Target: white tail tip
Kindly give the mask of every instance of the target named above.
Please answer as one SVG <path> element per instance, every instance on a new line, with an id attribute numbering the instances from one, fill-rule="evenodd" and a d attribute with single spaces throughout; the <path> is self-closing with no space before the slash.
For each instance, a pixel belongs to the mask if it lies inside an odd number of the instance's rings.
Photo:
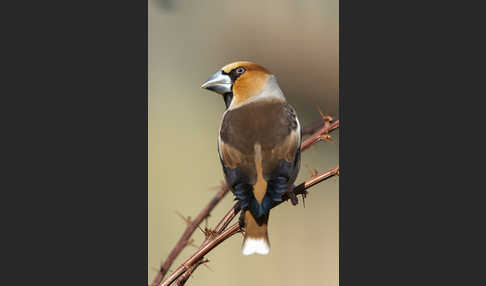
<path id="1" fill-rule="evenodd" d="M 242 254 L 245 255 L 251 255 L 256 253 L 258 254 L 265 255 L 269 253 L 270 248 L 268 243 L 265 239 L 261 238 L 255 238 L 247 237 L 245 241 L 244 242 L 242 249 Z"/>

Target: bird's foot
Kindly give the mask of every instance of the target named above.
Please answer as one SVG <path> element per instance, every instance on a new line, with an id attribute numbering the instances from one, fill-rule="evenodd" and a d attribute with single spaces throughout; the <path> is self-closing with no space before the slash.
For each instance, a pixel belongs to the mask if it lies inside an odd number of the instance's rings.
<path id="1" fill-rule="evenodd" d="M 245 226 L 245 212 L 243 209 L 240 214 L 239 219 L 238 221 L 241 229 L 243 229 Z"/>
<path id="2" fill-rule="evenodd" d="M 287 192 L 288 196 L 291 202 L 294 206 L 298 204 L 298 199 L 296 195 L 293 190 L 293 186 L 291 187 L 287 190 Z"/>

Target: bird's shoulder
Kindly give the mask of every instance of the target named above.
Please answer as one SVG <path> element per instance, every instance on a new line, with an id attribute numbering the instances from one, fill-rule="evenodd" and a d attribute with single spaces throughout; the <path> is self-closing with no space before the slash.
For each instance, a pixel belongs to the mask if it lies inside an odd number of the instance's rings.
<path id="1" fill-rule="evenodd" d="M 257 101 L 235 109 L 230 109 L 225 112 L 222 119 L 219 134 L 224 142 L 230 143 L 236 139 L 247 139 L 253 149 L 254 140 L 261 140 L 263 145 L 271 144 L 280 141 L 290 133 L 298 128 L 298 122 L 295 110 L 292 106 L 284 101 L 272 100 L 262 101 Z"/>

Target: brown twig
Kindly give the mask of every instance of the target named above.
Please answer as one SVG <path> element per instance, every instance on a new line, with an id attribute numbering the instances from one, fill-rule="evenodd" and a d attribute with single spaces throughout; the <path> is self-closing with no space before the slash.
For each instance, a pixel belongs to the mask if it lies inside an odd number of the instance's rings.
<path id="1" fill-rule="evenodd" d="M 184 247 L 188 245 L 188 242 L 192 234 L 199 226 L 202 221 L 207 218 L 212 210 L 228 191 L 227 186 L 223 185 L 218 193 L 193 221 L 185 218 L 179 214 L 188 224 L 186 229 L 176 245 L 171 252 L 161 267 L 151 285 L 158 285 L 167 273 L 169 269 Z M 322 139 L 322 135 L 327 134 L 339 126 L 339 121 L 337 121 L 331 126 L 325 124 L 329 122 L 333 119 L 328 116 L 323 116 L 321 112 L 322 120 L 309 124 L 302 129 L 302 135 L 314 134 L 301 144 L 301 151 L 303 151 L 318 141 Z M 217 233 L 221 232 L 228 225 L 230 221 L 226 221 L 222 220 L 215 229 Z"/>
<path id="2" fill-rule="evenodd" d="M 218 245 L 235 234 L 241 231 L 239 221 L 212 238 L 207 239 L 195 253 L 173 272 L 169 277 L 160 284 L 160 286 L 167 286 L 174 282 L 177 279 L 188 271 L 191 273 L 200 265 L 199 261 L 201 261 L 207 253 L 208 253 Z M 305 194 L 307 189 L 321 182 L 338 174 L 339 172 L 339 166 L 337 166 L 306 181 L 297 186 L 293 190 L 295 194 Z M 237 204 L 231 208 L 231 209 L 222 221 L 229 222 L 237 215 Z M 282 198 L 282 202 L 275 204 L 272 208 L 277 206 L 290 198 L 286 193 Z M 187 278 L 182 281 L 186 282 Z"/>
<path id="3" fill-rule="evenodd" d="M 212 199 L 209 203 L 200 213 L 193 221 L 186 220 L 188 224 L 183 234 L 161 267 L 159 272 L 157 274 L 152 283 L 152 285 L 158 285 L 166 274 L 176 258 L 188 243 L 192 234 L 199 226 L 202 221 L 209 216 L 211 212 L 214 208 L 219 202 L 226 194 L 230 190 L 225 184 L 221 186 L 219 191 Z"/>
<path id="4" fill-rule="evenodd" d="M 308 138 L 301 143 L 301 152 L 307 149 L 314 144 L 319 141 L 329 139 L 329 133 L 338 128 L 339 126 L 339 120 L 336 121 L 327 125 L 325 123 L 324 126 Z"/>
<path id="5" fill-rule="evenodd" d="M 195 269 L 200 265 L 202 265 L 210 261 L 207 259 L 203 259 L 197 262 L 192 266 L 177 279 L 177 285 L 180 286 L 184 285 L 185 283 L 192 274 Z"/>
<path id="6" fill-rule="evenodd" d="M 236 223 L 226 229 L 227 226 L 239 212 L 239 208 L 238 203 L 233 206 L 221 220 L 213 231 L 206 232 L 206 238 L 199 249 L 167 278 L 163 281 L 153 285 L 166 286 L 171 284 L 177 279 L 177 285 L 183 285 L 198 266 L 203 263 L 205 255 L 219 244 L 233 235 L 241 231 L 239 223 Z M 304 151 L 317 142 L 321 140 L 330 139 L 328 134 L 339 127 L 339 120 L 332 123 L 332 118 L 328 116 L 324 116 L 321 111 L 321 114 L 324 124 L 308 138 L 301 143 L 301 151 Z M 338 166 L 323 173 L 315 175 L 310 179 L 293 188 L 293 194 L 297 195 L 300 194 L 306 196 L 307 189 L 329 178 L 339 174 L 339 166 Z M 291 197 L 286 193 L 282 198 L 282 202 L 287 201 Z M 278 202 L 272 208 L 280 204 Z"/>

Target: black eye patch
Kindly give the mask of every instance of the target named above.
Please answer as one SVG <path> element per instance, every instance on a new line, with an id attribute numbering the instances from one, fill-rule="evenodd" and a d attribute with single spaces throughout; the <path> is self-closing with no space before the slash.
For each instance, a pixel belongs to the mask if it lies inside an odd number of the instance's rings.
<path id="1" fill-rule="evenodd" d="M 233 83 L 234 82 L 235 82 L 237 78 L 243 74 L 247 70 L 243 67 L 237 67 L 230 72 L 228 73 L 224 73 L 223 71 L 223 74 L 225 74 L 229 75 Z"/>

